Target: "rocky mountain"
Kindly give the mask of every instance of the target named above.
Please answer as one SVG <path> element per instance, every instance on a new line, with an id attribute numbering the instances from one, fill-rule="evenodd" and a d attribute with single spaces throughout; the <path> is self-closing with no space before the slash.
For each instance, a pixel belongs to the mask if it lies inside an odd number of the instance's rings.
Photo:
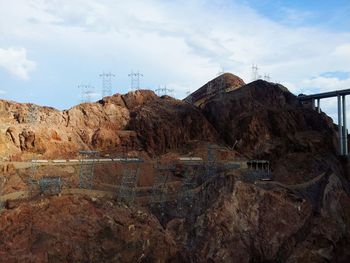
<path id="1" fill-rule="evenodd" d="M 243 80 L 237 76 L 230 73 L 225 73 L 220 75 L 214 79 L 210 81 L 194 92 L 186 97 L 184 100 L 196 106 L 197 107 L 202 108 L 206 103 L 206 102 L 218 94 L 222 94 L 220 96 L 225 93 L 232 91 L 241 87 L 245 84 Z"/>
<path id="2" fill-rule="evenodd" d="M 137 150 L 151 156 L 155 154 L 164 153 L 169 150 L 178 148 L 190 141 L 197 140 L 218 142 L 219 138 L 216 131 L 199 110 L 185 102 L 166 97 L 159 98 L 151 91 L 135 91 L 124 95 L 117 94 L 110 97 L 106 97 L 95 103 L 84 103 L 64 111 L 59 111 L 51 108 L 5 101 L 0 101 L 0 118 L 2 131 L 0 135 L 0 156 L 5 160 L 22 160 L 36 158 L 58 159 L 63 158 L 76 157 L 79 151 L 83 149 L 91 149 L 99 151 L 103 154 L 118 155 L 127 151 Z"/>
<path id="3" fill-rule="evenodd" d="M 168 160 L 176 153 L 191 156 L 204 153 L 209 143 L 221 150 L 220 165 L 202 166 L 191 165 L 187 172 L 171 165 L 168 190 L 174 195 L 182 193 L 183 186 L 194 185 L 190 190 L 192 201 L 179 209 L 179 200 L 170 196 L 160 205 L 147 205 L 154 180 L 151 167 L 144 170 L 139 179 L 144 182 L 139 188 L 140 202 L 127 205 L 114 197 L 103 196 L 95 189 L 84 192 L 79 189 L 57 196 L 36 196 L 14 201 L 7 201 L 6 206 L 0 213 L 0 262 L 114 262 L 346 262 L 350 262 L 350 193 L 349 186 L 350 160 L 337 155 L 337 128 L 329 116 L 306 107 L 284 86 L 260 80 L 247 84 L 233 74 L 225 74 L 211 81 L 182 101 L 165 96 L 160 98 L 150 91 L 139 91 L 104 98 L 98 102 L 82 104 L 62 112 L 51 108 L 1 101 L 0 112 L 1 127 L 0 142 L 0 153 L 4 160 L 23 160 L 33 158 L 64 158 L 75 157 L 79 149 L 95 149 L 106 155 L 137 154 L 149 160 Z M 271 172 L 266 181 L 255 178 L 255 171 L 224 169 L 228 156 L 270 160 Z M 18 184 L 24 189 L 28 171 L 4 168 L 5 189 L 13 189 Z M 98 176 L 109 182 L 118 181 L 118 168 L 114 167 L 110 173 L 102 167 Z"/>

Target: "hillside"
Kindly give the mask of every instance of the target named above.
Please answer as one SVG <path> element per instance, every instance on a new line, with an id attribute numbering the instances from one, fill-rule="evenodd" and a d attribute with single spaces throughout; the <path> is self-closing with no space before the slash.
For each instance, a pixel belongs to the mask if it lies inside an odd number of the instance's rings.
<path id="1" fill-rule="evenodd" d="M 34 120 L 30 115 L 30 104 L 1 101 L 0 114 L 1 124 L 0 153 L 3 160 L 28 160 L 32 158 L 66 159 L 76 157 L 80 149 L 98 150 L 103 156 L 119 157 L 124 155 L 143 157 L 143 163 L 113 162 L 95 164 L 92 190 L 79 187 L 82 163 L 37 166 L 36 174 L 21 162 L 3 161 L 3 194 L 4 208 L 0 213 L 0 262 L 72 262 L 311 262 L 350 262 L 350 220 L 349 159 L 337 157 L 337 128 L 326 114 L 304 107 L 286 87 L 261 80 L 246 84 L 232 74 L 225 74 L 209 82 L 192 95 L 194 99 L 181 101 L 166 96 L 158 97 L 152 91 L 141 90 L 123 95 L 117 94 L 94 103 L 81 104 L 64 112 L 46 107 L 38 107 Z M 63 189 L 58 195 L 28 191 L 30 179 L 39 179 L 45 175 L 60 175 L 63 182 Z M 134 195 L 133 202 L 120 198 L 125 188 L 123 182 L 137 169 L 138 181 L 129 189 Z M 269 171 L 261 167 L 249 168 L 248 163 L 253 160 L 269 161 Z M 179 156 L 202 157 L 196 161 L 179 161 Z M 20 192 L 23 198 L 9 198 Z M 216 92 L 205 93 L 209 86 Z"/>

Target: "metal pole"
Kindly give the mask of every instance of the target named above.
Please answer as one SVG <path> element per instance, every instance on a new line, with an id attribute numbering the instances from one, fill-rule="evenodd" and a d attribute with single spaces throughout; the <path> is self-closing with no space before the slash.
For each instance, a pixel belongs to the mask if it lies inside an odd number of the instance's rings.
<path id="1" fill-rule="evenodd" d="M 343 134 L 343 142 L 344 146 L 343 147 L 343 151 L 344 155 L 348 155 L 348 145 L 347 136 L 348 136 L 347 132 L 347 128 L 346 111 L 346 96 L 344 95 L 342 96 L 343 102 Z"/>
<path id="2" fill-rule="evenodd" d="M 317 99 L 317 105 L 318 113 L 322 112 L 321 111 L 320 106 L 320 99 Z"/>
<path id="3" fill-rule="evenodd" d="M 338 101 L 338 128 L 339 146 L 340 155 L 343 155 L 343 142 L 342 121 L 342 107 L 341 98 L 339 94 L 338 95 L 337 97 Z"/>

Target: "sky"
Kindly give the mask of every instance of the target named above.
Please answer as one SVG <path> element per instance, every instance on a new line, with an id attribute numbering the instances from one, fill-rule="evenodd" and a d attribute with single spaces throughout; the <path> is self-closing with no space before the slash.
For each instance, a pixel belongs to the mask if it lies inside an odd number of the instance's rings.
<path id="1" fill-rule="evenodd" d="M 104 72 L 112 72 L 115 76 L 112 83 L 114 93 L 127 93 L 130 89 L 130 79 L 128 75 L 132 70 L 143 73 L 140 83 L 141 88 L 154 89 L 163 84 L 174 91 L 174 97 L 183 98 L 188 91 L 194 91 L 223 71 L 238 75 L 247 83 L 252 81 L 252 64 L 258 65 L 260 75 L 270 74 L 271 81 L 283 84 L 292 92 L 308 94 L 350 88 L 350 0 L 302 0 L 167 0 L 130 0 L 126 1 L 116 0 L 0 0 L 0 98 L 22 102 L 30 102 L 66 110 L 80 102 L 81 94 L 78 85 L 91 85 L 94 89 L 93 100 L 101 99 L 102 79 L 98 76 Z M 321 108 L 337 121 L 335 99 L 321 100 Z M 350 95 L 347 107 L 350 124 Z"/>

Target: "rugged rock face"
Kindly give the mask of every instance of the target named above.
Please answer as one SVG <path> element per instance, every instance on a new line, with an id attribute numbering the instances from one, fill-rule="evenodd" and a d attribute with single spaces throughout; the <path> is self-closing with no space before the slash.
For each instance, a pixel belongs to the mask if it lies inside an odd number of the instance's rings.
<path id="1" fill-rule="evenodd" d="M 190 142 L 194 140 L 214 142 L 219 142 L 219 136 L 208 121 L 204 118 L 201 112 L 189 104 L 167 97 L 163 97 L 159 100 L 155 100 L 147 104 L 142 107 L 138 107 L 131 111 L 131 119 L 129 123 L 128 128 L 135 131 L 138 135 L 139 140 L 142 144 L 142 148 L 148 152 L 152 152 L 159 154 L 166 152 L 167 149 L 184 147 L 185 143 Z"/>
<path id="2" fill-rule="evenodd" d="M 0 102 L 0 115 L 2 126 L 0 155 L 4 158 L 14 160 L 29 159 L 35 156 L 43 158 L 62 158 L 75 157 L 80 149 L 94 149 L 102 153 L 115 154 L 132 150 L 145 151 L 150 155 L 158 154 L 175 149 L 192 140 L 213 141 L 219 141 L 218 135 L 199 110 L 185 102 L 164 97 L 160 98 L 150 91 L 137 91 L 122 95 L 117 94 L 95 103 L 84 103 L 63 112 L 50 108 L 4 101 Z"/>
<path id="3" fill-rule="evenodd" d="M 225 93 L 239 88 L 245 84 L 243 80 L 237 76 L 230 73 L 225 73 L 221 75 L 210 81 L 184 99 L 186 101 L 200 108 L 204 107 L 207 101 L 217 95 L 221 95 Z"/>
<path id="4" fill-rule="evenodd" d="M 181 180 L 189 184 L 197 184 L 186 204 L 193 202 L 178 212 L 178 199 L 166 201 L 162 210 L 157 206 L 151 207 L 141 203 L 129 208 L 119 202 L 106 198 L 96 198 L 71 194 L 30 199 L 7 203 L 7 208 L 0 213 L 0 262 L 32 261 L 39 262 L 291 262 L 350 262 L 350 234 L 349 159 L 341 159 L 336 155 L 337 145 L 336 128 L 329 117 L 302 106 L 294 95 L 283 86 L 262 81 L 257 81 L 246 85 L 234 75 L 226 74 L 213 80 L 182 102 L 165 96 L 160 98 L 150 91 L 141 91 L 108 97 L 96 103 L 82 104 L 63 112 L 45 107 L 39 108 L 35 119 L 30 113 L 31 105 L 2 101 L 0 105 L 0 155 L 14 159 L 24 159 L 36 155 L 51 158 L 74 156 L 79 149 L 85 148 L 96 149 L 103 153 L 118 154 L 123 151 L 146 153 L 150 157 L 159 156 L 170 159 L 179 150 L 188 155 L 201 147 L 206 150 L 207 142 L 224 146 L 222 156 L 234 156 L 237 152 L 249 158 L 268 159 L 271 163 L 273 181 L 263 181 L 249 177 L 247 171 L 218 169 L 215 165 L 198 167 L 193 163 L 190 169 L 190 181 L 184 181 L 185 175 L 175 171 L 169 188 L 181 189 Z M 11 194 L 26 188 L 26 170 L 16 171 L 10 163 L 0 167 L 6 178 L 5 191 Z M 100 182 L 109 184 L 120 181 L 115 172 L 119 168 L 111 168 L 114 177 L 109 178 L 108 168 L 100 167 L 101 175 Z M 146 186 L 154 179 L 152 164 L 142 177 L 145 182 L 141 190 L 152 192 Z M 64 178 L 68 178 L 76 173 L 73 168 Z"/>
<path id="5" fill-rule="evenodd" d="M 203 113 L 228 145 L 235 146 L 235 149 L 249 157 L 271 160 L 276 178 L 293 183 L 314 177 L 325 171 L 330 166 L 340 167 L 335 157 L 337 150 L 337 137 L 332 120 L 324 113 L 320 114 L 311 109 L 305 108 L 298 102 L 297 98 L 284 87 L 280 85 L 259 80 L 227 93 L 221 97 L 217 95 L 209 100 L 203 108 Z"/>
<path id="6" fill-rule="evenodd" d="M 38 200 L 31 203 L 23 203 L 11 208 L 6 214 L 0 214 L 1 229 L 0 242 L 0 262 L 6 262 L 171 262 L 179 251 L 175 242 L 163 232 L 156 219 L 146 211 L 131 209 L 111 201 L 92 198 L 66 196 L 64 197 L 53 197 L 43 200 Z"/>
<path id="7" fill-rule="evenodd" d="M 349 236 L 348 217 L 350 213 L 349 197 L 341 188 L 339 180 L 335 174 L 327 175 L 327 182 L 319 194 L 321 198 L 320 203 L 322 208 L 320 210 L 306 199 L 300 197 L 296 190 L 303 186 L 287 186 L 266 184 L 264 187 L 248 184 L 243 181 L 237 181 L 231 194 L 226 194 L 202 215 L 197 219 L 195 224 L 192 228 L 193 245 L 192 250 L 197 262 L 323 262 L 330 260 L 337 262 L 342 262 L 340 254 L 337 254 L 337 247 L 341 247 L 344 236 Z M 309 182 L 315 186 L 318 182 Z M 181 226 L 187 222 L 181 222 Z"/>

